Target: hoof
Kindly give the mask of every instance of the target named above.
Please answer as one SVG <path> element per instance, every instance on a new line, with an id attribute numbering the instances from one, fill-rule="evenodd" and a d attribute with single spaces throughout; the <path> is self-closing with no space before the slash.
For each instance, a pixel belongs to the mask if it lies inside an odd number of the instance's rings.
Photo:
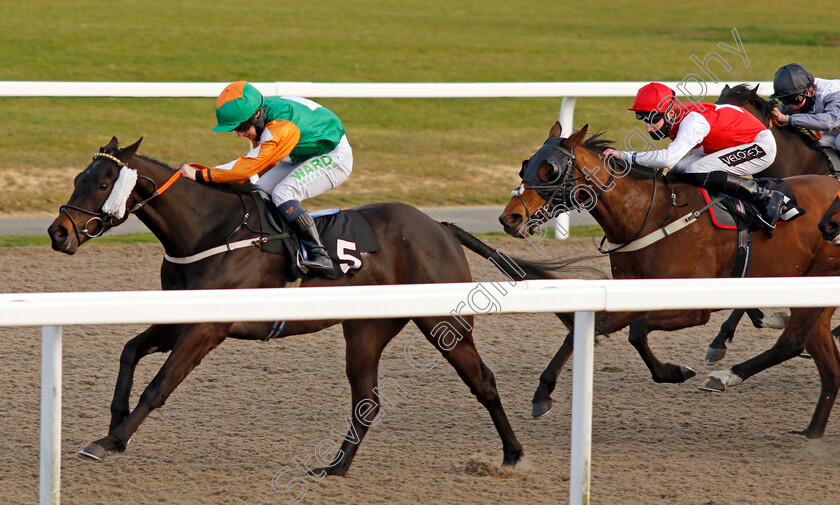
<path id="1" fill-rule="evenodd" d="M 710 347 L 707 352 L 705 358 L 705 362 L 709 363 L 713 363 L 718 361 L 724 358 L 726 354 L 727 350 L 726 348 L 718 348 L 720 349 Z"/>
<path id="2" fill-rule="evenodd" d="M 695 376 L 697 372 L 693 369 L 687 366 L 680 366 L 680 371 L 683 377 L 683 381 L 687 380 Z"/>
<path id="3" fill-rule="evenodd" d="M 342 476 L 346 475 L 346 470 L 339 470 L 337 464 L 336 466 L 324 467 L 309 470 L 306 473 L 307 476 L 312 477 L 318 479 L 322 478 L 327 475 Z"/>
<path id="4" fill-rule="evenodd" d="M 536 402 L 532 403 L 532 411 L 531 415 L 532 419 L 538 419 L 544 416 L 549 413 L 553 405 L 553 401 L 550 397 L 548 399 L 540 402 Z"/>
<path id="5" fill-rule="evenodd" d="M 698 387 L 701 391 L 714 392 L 725 392 L 726 388 L 725 384 L 719 379 L 715 377 L 708 377 L 704 383 Z"/>
<path id="6" fill-rule="evenodd" d="M 761 328 L 777 329 L 784 329 L 786 326 L 790 318 L 790 314 L 786 312 L 778 311 L 765 317 L 762 323 Z"/>
<path id="7" fill-rule="evenodd" d="M 802 352 L 799 356 L 800 358 L 811 359 L 812 359 L 812 355 L 806 352 Z"/>
<path id="8" fill-rule="evenodd" d="M 95 460 L 100 461 L 104 460 L 110 453 L 97 443 L 93 442 L 81 449 L 78 453 L 79 456 Z"/>

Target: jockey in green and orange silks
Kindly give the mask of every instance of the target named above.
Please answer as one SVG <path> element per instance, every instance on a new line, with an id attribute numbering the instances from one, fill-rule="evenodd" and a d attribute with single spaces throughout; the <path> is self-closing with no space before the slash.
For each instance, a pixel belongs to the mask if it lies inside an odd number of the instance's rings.
<path id="1" fill-rule="evenodd" d="M 302 200 L 316 196 L 334 188 L 346 180 L 352 171 L 353 156 L 342 122 L 333 112 L 311 100 L 293 96 L 265 97 L 252 85 L 244 81 L 237 81 L 227 86 L 218 97 L 216 104 L 217 125 L 212 130 L 220 132 L 234 131 L 251 142 L 251 151 L 233 161 L 210 168 L 194 163 L 180 165 L 179 170 L 191 179 L 213 183 L 240 182 L 251 180 L 259 188 L 270 194 L 277 209 L 307 247 L 309 259 L 301 264 L 319 273 L 328 275 L 334 272 L 334 267 L 323 246 L 311 216 L 301 205 Z"/>

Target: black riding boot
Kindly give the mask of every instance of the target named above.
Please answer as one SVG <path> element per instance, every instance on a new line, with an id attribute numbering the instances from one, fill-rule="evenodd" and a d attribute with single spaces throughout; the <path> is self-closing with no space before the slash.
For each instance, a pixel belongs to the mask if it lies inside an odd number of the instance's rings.
<path id="1" fill-rule="evenodd" d="M 781 216 L 784 204 L 784 194 L 778 191 L 761 188 L 755 180 L 742 178 L 731 174 L 725 174 L 727 176 L 723 192 L 736 197 L 749 201 L 762 211 L 762 218 L 768 227 L 774 228 Z"/>
<path id="2" fill-rule="evenodd" d="M 301 243 L 306 247 L 307 251 L 308 259 L 301 261 L 301 265 L 307 267 L 310 272 L 316 273 L 327 277 L 334 276 L 336 272 L 333 263 L 321 241 L 319 234 L 312 217 L 307 211 L 294 220 L 291 224 Z"/>
<path id="3" fill-rule="evenodd" d="M 676 178 L 714 192 L 722 193 L 751 202 L 760 210 L 762 219 L 767 226 L 768 234 L 772 236 L 772 231 L 783 212 L 784 196 L 781 192 L 761 188 L 755 180 L 743 178 L 721 171 L 706 173 L 677 174 Z"/>
<path id="4" fill-rule="evenodd" d="M 278 209 L 290 225 L 300 242 L 306 247 L 308 259 L 301 260 L 300 264 L 307 268 L 309 272 L 329 277 L 336 277 L 335 267 L 322 242 L 313 219 L 309 213 L 303 209 L 298 201 L 292 200 L 281 205 Z"/>

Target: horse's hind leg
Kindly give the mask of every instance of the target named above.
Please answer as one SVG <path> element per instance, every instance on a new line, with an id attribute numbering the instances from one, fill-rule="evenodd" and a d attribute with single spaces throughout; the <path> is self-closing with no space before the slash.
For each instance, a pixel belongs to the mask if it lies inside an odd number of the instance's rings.
<path id="1" fill-rule="evenodd" d="M 571 331 L 565 338 L 561 346 L 540 376 L 538 387 L 532 400 L 532 409 L 531 418 L 536 419 L 541 418 L 551 410 L 553 404 L 553 400 L 550 396 L 555 389 L 558 377 L 564 366 L 573 352 L 573 334 Z"/>
<path id="2" fill-rule="evenodd" d="M 153 325 L 126 343 L 121 354 L 119 371 L 111 407 L 111 420 L 109 428 L 109 432 L 115 429 L 130 414 L 129 403 L 130 393 L 132 388 L 135 369 L 139 361 L 145 356 L 155 352 L 167 352 L 171 350 L 177 337 L 177 326 L 171 325 Z"/>
<path id="3" fill-rule="evenodd" d="M 791 311 L 791 318 L 786 328 L 771 348 L 748 360 L 725 370 L 721 370 L 710 373 L 700 389 L 708 391 L 721 392 L 725 390 L 727 386 L 733 386 L 754 375 L 768 368 L 798 355 L 804 350 L 810 334 L 814 333 L 820 339 L 819 331 L 813 330 L 821 318 L 830 317 L 834 309 L 812 308 L 798 308 Z"/>
<path id="4" fill-rule="evenodd" d="M 128 441 L 146 417 L 156 408 L 162 406 L 168 397 L 193 368 L 199 364 L 203 357 L 223 341 L 229 332 L 230 323 L 208 324 L 184 325 L 167 359 L 155 377 L 141 395 L 138 404 L 128 416 L 104 438 L 90 443 L 78 453 L 93 459 L 100 460 L 115 452 L 123 452 Z"/>
<path id="5" fill-rule="evenodd" d="M 347 420 L 350 429 L 335 458 L 328 465 L 309 471 L 311 475 L 319 478 L 325 475 L 344 475 L 349 468 L 361 442 L 364 438 L 369 427 L 379 422 L 377 418 L 380 408 L 378 392 L 378 367 L 382 351 L 390 340 L 407 324 L 408 319 L 383 319 L 379 320 L 348 320 L 343 323 L 346 345 L 346 372 L 350 384 L 352 397 L 351 414 Z"/>
<path id="6" fill-rule="evenodd" d="M 822 315 L 815 325 L 806 343 L 806 349 L 814 360 L 820 374 L 821 386 L 820 396 L 809 426 L 804 430 L 795 433 L 801 434 L 810 439 L 819 438 L 823 435 L 840 386 L 840 354 L 830 332 L 830 319 L 835 309 L 831 309 Z"/>
<path id="7" fill-rule="evenodd" d="M 415 318 L 414 321 L 427 338 L 447 360 L 483 406 L 488 410 L 503 444 L 503 465 L 515 465 L 525 453 L 515 435 L 502 405 L 493 374 L 482 361 L 474 345 L 472 331 L 468 331 L 461 325 L 460 320 L 472 327 L 472 316 L 466 316 L 458 319 L 441 317 Z"/>
<path id="8" fill-rule="evenodd" d="M 629 326 L 629 340 L 643 360 L 651 373 L 652 379 L 658 383 L 681 383 L 697 374 L 691 367 L 669 363 L 662 363 L 653 353 L 648 344 L 648 332 L 655 330 L 664 330 L 671 331 L 682 328 L 708 323 L 709 311 L 690 311 L 670 312 L 666 311 L 659 313 L 649 313 L 634 320 Z"/>

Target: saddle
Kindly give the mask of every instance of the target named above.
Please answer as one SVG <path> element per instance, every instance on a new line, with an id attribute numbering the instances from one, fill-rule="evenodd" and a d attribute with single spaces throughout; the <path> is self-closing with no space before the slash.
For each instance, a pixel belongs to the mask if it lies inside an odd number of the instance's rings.
<path id="1" fill-rule="evenodd" d="M 738 230 L 738 247 L 735 262 L 731 277 L 745 277 L 748 268 L 751 249 L 751 237 L 750 232 L 761 229 L 765 224 L 760 217 L 760 211 L 751 203 L 724 195 L 710 195 L 705 188 L 698 188 L 702 195 L 707 205 L 711 204 L 713 198 L 721 197 L 714 206 L 708 207 L 712 223 L 719 229 Z M 777 225 L 794 220 L 805 213 L 805 210 L 798 206 L 793 192 L 787 184 L 782 179 L 760 178 L 755 180 L 762 188 L 779 191 L 785 195 L 783 212 Z"/>
<path id="2" fill-rule="evenodd" d="M 352 276 L 363 267 L 362 252 L 377 252 L 381 248 L 367 219 L 359 212 L 351 210 L 328 209 L 311 213 L 323 243 L 335 266 L 336 276 L 330 278 L 337 279 L 345 275 Z M 258 245 L 262 250 L 270 253 L 288 255 L 292 258 L 290 276 L 290 282 L 305 277 L 308 273 L 301 268 L 300 261 L 307 257 L 307 253 L 284 220 L 278 216 L 269 195 L 259 189 L 250 193 L 257 206 L 260 219 L 260 228 L 258 232 L 262 238 Z"/>
<path id="3" fill-rule="evenodd" d="M 830 173 L 831 177 L 840 177 L 840 156 L 837 150 L 831 147 L 827 146 L 819 146 L 821 147 L 820 151 L 826 159 L 829 165 Z"/>
<path id="4" fill-rule="evenodd" d="M 709 209 L 712 221 L 716 227 L 723 229 L 756 231 L 762 228 L 764 224 L 760 217 L 761 212 L 752 203 L 734 198 L 727 195 L 719 195 L 725 197 Z M 805 210 L 798 206 L 796 197 L 789 185 L 781 179 L 769 178 L 754 179 L 762 188 L 781 192 L 785 197 L 783 211 L 780 217 L 779 224 L 789 222 L 805 214 Z M 712 194 L 702 188 L 698 188 L 703 196 L 707 205 L 718 195 Z"/>

